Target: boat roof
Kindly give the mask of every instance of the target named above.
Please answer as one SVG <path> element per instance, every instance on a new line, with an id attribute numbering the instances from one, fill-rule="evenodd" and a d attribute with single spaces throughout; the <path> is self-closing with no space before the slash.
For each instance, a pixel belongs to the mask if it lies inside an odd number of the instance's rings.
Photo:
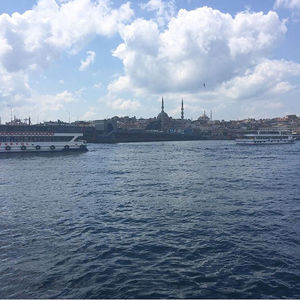
<path id="1" fill-rule="evenodd" d="M 55 133 L 82 133 L 83 131 L 83 127 L 81 126 L 67 125 L 52 125 L 38 124 L 36 125 L 0 125 L 0 132 L 50 132 Z"/>

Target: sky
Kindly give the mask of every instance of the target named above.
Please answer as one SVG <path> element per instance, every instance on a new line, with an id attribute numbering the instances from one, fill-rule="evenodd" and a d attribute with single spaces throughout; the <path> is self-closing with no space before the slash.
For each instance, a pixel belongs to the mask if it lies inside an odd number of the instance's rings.
<path id="1" fill-rule="evenodd" d="M 156 0 L 135 1 L 105 0 L 12 0 L 0 2 L 0 115 L 2 123 L 11 120 L 11 114 L 23 119 L 30 116 L 33 123 L 58 119 L 66 121 L 105 119 L 115 116 L 126 116 L 148 118 L 157 116 L 161 108 L 161 98 L 164 97 L 165 111 L 174 118 L 180 118 L 181 99 L 184 101 L 185 118 L 196 120 L 204 111 L 213 113 L 213 119 L 224 120 L 233 120 L 249 118 L 269 118 L 291 114 L 300 115 L 300 0 L 172 0 L 168 1 Z"/>

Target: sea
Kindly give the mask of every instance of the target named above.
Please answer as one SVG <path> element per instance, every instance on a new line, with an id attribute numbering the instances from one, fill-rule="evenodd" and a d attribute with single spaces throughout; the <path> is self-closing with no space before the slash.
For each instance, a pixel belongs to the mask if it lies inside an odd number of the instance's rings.
<path id="1" fill-rule="evenodd" d="M 187 141 L 181 142 L 126 143 L 122 144 L 90 144 L 88 152 L 81 153 L 17 154 L 4 154 L 0 156 L 0 298 L 169 298 L 300 298 L 300 141 L 292 145 L 239 146 L 232 141 Z"/>

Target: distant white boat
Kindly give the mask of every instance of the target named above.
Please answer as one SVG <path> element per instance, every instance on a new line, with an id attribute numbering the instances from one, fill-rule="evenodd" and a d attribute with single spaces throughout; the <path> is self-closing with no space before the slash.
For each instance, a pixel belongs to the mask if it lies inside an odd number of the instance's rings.
<path id="1" fill-rule="evenodd" d="M 235 140 L 237 144 L 242 145 L 271 145 L 286 144 L 290 144 L 295 142 L 295 138 L 291 134 L 281 131 L 266 131 L 260 130 L 255 134 L 247 134 L 242 137 Z"/>

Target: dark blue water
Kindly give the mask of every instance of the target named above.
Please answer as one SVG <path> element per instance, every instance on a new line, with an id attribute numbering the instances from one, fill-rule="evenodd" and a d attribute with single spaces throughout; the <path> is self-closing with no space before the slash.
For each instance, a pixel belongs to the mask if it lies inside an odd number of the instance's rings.
<path id="1" fill-rule="evenodd" d="M 90 152 L 76 154 L 14 155 L 0 156 L 0 298 L 220 298 L 300 298 L 300 142 L 293 145 L 249 146 L 238 146 L 230 141 L 201 141 L 105 145 L 89 145 Z"/>

